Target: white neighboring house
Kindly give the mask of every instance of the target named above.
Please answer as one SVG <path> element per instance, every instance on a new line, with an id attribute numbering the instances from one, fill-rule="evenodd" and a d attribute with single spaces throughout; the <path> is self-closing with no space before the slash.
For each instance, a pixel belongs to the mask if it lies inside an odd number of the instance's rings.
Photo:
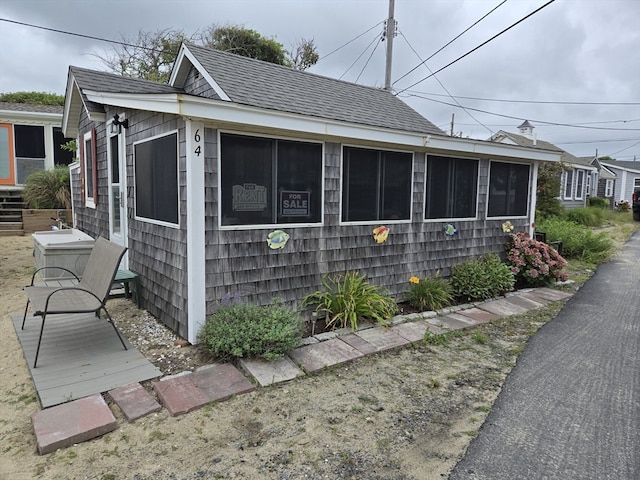
<path id="1" fill-rule="evenodd" d="M 521 134 L 515 134 L 501 130 L 491 137 L 490 141 L 554 151 L 561 152 L 561 161 L 566 167 L 561 178 L 560 204 L 566 208 L 578 208 L 587 206 L 587 198 L 598 195 L 594 187 L 598 185 L 599 175 L 598 168 L 592 165 L 592 158 L 578 158 L 553 144 L 537 139 L 537 135 L 533 132 L 534 126 L 526 120 L 518 128 Z"/>
<path id="2" fill-rule="evenodd" d="M 73 161 L 73 154 L 59 148 L 70 139 L 64 137 L 61 127 L 63 110 L 62 106 L 35 105 L 20 103 L 0 102 L 0 187 L 13 187 L 20 188 L 29 174 L 37 170 L 53 168 L 57 164 L 67 165 Z"/>
<path id="3" fill-rule="evenodd" d="M 632 195 L 635 187 L 640 187 L 640 161 L 607 161 L 599 160 L 600 164 L 616 176 L 612 197 L 613 201 L 612 204 L 618 203 L 625 200 L 632 203 Z"/>

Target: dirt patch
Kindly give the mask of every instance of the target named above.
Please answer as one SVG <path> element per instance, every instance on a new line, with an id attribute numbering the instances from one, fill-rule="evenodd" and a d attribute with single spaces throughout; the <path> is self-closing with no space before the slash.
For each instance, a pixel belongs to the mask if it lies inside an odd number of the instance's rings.
<path id="1" fill-rule="evenodd" d="M 40 409 L 29 373 L 9 317 L 23 308 L 25 298 L 21 288 L 28 283 L 34 268 L 31 237 L 0 237 L 0 327 L 3 333 L 0 339 L 0 478 L 25 479 L 224 479 L 370 479 L 425 480 L 446 478 L 482 424 L 528 337 L 559 311 L 560 304 L 443 337 L 436 340 L 369 357 L 293 381 L 266 388 L 174 418 L 164 410 L 129 424 L 115 405 L 111 405 L 121 427 L 103 437 L 39 457 L 29 415 Z M 176 336 L 127 299 L 109 300 L 109 307 L 123 333 L 165 374 L 192 369 L 211 360 L 198 346 L 175 346 Z"/>

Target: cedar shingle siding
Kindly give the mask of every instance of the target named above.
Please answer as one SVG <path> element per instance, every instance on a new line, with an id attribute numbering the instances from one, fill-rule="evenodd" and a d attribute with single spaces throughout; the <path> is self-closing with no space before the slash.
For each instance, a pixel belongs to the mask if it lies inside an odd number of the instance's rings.
<path id="1" fill-rule="evenodd" d="M 331 136 L 268 125 L 245 126 L 232 120 L 222 121 L 203 110 L 195 120 L 204 124 L 202 157 L 187 152 L 188 114 L 183 117 L 175 112 L 182 102 L 197 96 L 196 108 L 208 105 L 211 110 L 224 105 L 234 112 L 247 110 L 289 120 L 313 118 L 353 130 L 371 128 L 388 138 L 416 135 L 426 143 L 430 135 L 444 135 L 434 125 L 390 93 L 207 49 L 192 47 L 201 66 L 177 67 L 180 88 L 71 67 L 66 119 L 75 125 L 66 129 L 80 138 L 95 127 L 98 191 L 96 209 L 86 207 L 81 196 L 81 168 L 73 168 L 74 210 L 78 228 L 93 236 L 109 236 L 109 197 L 106 123 L 116 114 L 124 114 L 130 125 L 123 134 L 126 142 L 127 226 L 129 268 L 140 275 L 142 306 L 179 334 L 188 337 L 189 307 L 194 301 L 206 303 L 206 314 L 213 312 L 217 301 L 239 293 L 248 301 L 265 304 L 277 297 L 297 306 L 304 296 L 319 288 L 324 275 L 356 270 L 366 274 L 372 284 L 386 287 L 398 299 L 404 298 L 410 276 L 448 275 L 455 264 L 488 252 L 502 253 L 507 236 L 500 227 L 505 219 L 486 219 L 490 154 L 461 156 L 479 161 L 478 175 L 477 220 L 452 221 L 458 229 L 456 236 L 446 237 L 442 228 L 451 220 L 424 221 L 426 148 Z M 220 130 L 303 141 L 323 142 L 323 224 L 298 227 L 281 225 L 258 228 L 220 228 L 219 139 Z M 409 152 L 413 157 L 411 220 L 397 223 L 383 221 L 341 226 L 342 149 L 344 145 Z M 136 218 L 135 202 L 134 143 L 178 131 L 179 226 L 165 225 Z M 204 162 L 204 219 L 193 219 L 191 226 L 203 222 L 205 251 L 203 259 L 187 258 L 187 245 L 199 233 L 187 231 L 188 208 L 193 208 L 194 193 L 187 191 L 187 162 Z M 204 264 L 205 299 L 188 299 L 188 267 Z M 271 250 L 266 243 L 268 233 L 283 228 L 291 238 L 282 250 Z M 140 110 L 111 106 L 106 99 L 112 94 L 121 103 L 120 94 L 129 94 L 139 102 Z M 386 243 L 375 244 L 371 229 L 386 224 L 391 231 Z M 528 230 L 530 218 L 509 218 L 517 230 Z M 460 158 L 460 151 L 439 151 L 433 154 Z M 216 86 L 209 84 L 204 72 L 215 78 Z M 529 203 L 533 194 L 530 178 Z M 147 106 L 167 109 L 164 113 Z M 163 99 L 154 104 L 157 94 Z"/>

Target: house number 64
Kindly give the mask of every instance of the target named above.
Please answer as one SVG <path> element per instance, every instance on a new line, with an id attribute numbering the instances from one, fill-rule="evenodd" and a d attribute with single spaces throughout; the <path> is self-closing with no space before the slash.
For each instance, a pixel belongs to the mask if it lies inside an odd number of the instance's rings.
<path id="1" fill-rule="evenodd" d="M 196 149 L 195 147 L 194 153 L 199 157 L 202 152 L 202 148 L 200 130 L 199 128 L 195 130 L 193 139 L 196 145 Z"/>

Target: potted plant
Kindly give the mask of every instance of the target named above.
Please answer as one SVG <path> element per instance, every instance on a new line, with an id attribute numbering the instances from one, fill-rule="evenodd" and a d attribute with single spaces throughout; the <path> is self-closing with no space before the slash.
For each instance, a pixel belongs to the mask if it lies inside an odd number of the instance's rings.
<path id="1" fill-rule="evenodd" d="M 68 225 L 71 221 L 71 196 L 69 167 L 57 164 L 53 169 L 36 171 L 26 178 L 22 196 L 29 209 L 23 210 L 23 227 L 26 233 L 31 233 L 35 231 L 49 230 L 56 218 L 64 219 Z"/>

